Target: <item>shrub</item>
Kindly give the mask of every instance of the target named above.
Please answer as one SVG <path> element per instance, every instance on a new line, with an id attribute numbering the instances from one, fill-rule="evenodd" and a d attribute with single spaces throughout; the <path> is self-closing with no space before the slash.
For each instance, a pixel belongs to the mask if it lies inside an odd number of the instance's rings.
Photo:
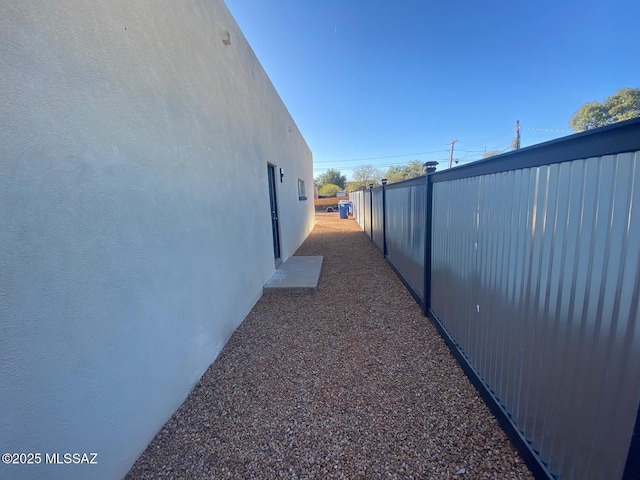
<path id="1" fill-rule="evenodd" d="M 318 192 L 319 196 L 328 197 L 335 197 L 340 188 L 338 185 L 332 184 L 325 184 L 320 188 Z"/>

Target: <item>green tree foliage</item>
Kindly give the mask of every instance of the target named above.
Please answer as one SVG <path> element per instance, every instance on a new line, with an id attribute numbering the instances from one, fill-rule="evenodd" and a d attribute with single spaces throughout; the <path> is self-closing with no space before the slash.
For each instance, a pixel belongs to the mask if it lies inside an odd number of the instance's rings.
<path id="1" fill-rule="evenodd" d="M 359 190 L 361 190 L 364 184 L 363 182 L 347 181 L 345 187 L 348 193 L 349 192 L 353 192 Z M 368 183 L 366 187 L 367 189 L 368 187 Z"/>
<path id="2" fill-rule="evenodd" d="M 319 196 L 328 197 L 335 197 L 337 193 L 337 192 L 342 189 L 337 185 L 333 184 L 323 184 L 319 189 L 318 194 Z"/>
<path id="3" fill-rule="evenodd" d="M 341 175 L 340 171 L 333 169 L 329 169 L 324 173 L 319 175 L 316 179 L 316 184 L 320 187 L 328 184 L 337 185 L 341 189 L 345 189 L 346 175 Z"/>
<path id="4" fill-rule="evenodd" d="M 401 166 L 391 166 L 387 171 L 385 175 L 389 183 L 396 183 L 404 180 L 403 167 Z"/>
<path id="5" fill-rule="evenodd" d="M 418 160 L 414 160 L 407 165 L 401 166 L 391 166 L 387 171 L 385 175 L 389 183 L 395 183 L 424 175 L 424 170 L 423 163 Z"/>
<path id="6" fill-rule="evenodd" d="M 596 101 L 584 104 L 571 118 L 569 123 L 572 131 L 578 132 L 595 128 L 607 125 L 609 123 L 607 114 L 604 105 Z"/>
<path id="7" fill-rule="evenodd" d="M 502 152 L 495 150 L 491 151 L 488 151 L 483 153 L 482 158 L 487 158 L 498 155 Z"/>
<path id="8" fill-rule="evenodd" d="M 350 191 L 357 190 L 363 186 L 369 189 L 369 184 L 373 182 L 374 186 L 380 186 L 380 181 L 383 176 L 381 171 L 371 165 L 363 165 L 353 170 L 352 181 L 348 183 Z"/>
<path id="9" fill-rule="evenodd" d="M 603 103 L 597 101 L 585 103 L 571 118 L 569 122 L 570 127 L 574 132 L 578 132 L 611 124 L 621 121 L 633 118 L 640 117 L 640 88 L 635 89 L 631 88 L 622 88 L 609 97 L 607 97 Z"/>
<path id="10" fill-rule="evenodd" d="M 425 174 L 424 167 L 424 163 L 419 160 L 413 160 L 405 167 L 405 171 L 406 179 L 414 178 Z"/>
<path id="11" fill-rule="evenodd" d="M 638 117 L 640 117 L 640 88 L 635 89 L 629 88 L 623 88 L 605 100 L 604 105 L 611 120 L 611 123 L 622 121 Z"/>

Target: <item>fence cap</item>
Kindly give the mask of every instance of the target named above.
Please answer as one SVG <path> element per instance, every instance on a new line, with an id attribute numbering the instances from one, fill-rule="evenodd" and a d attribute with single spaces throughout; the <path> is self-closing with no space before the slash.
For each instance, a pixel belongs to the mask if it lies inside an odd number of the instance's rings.
<path id="1" fill-rule="evenodd" d="M 440 162 L 434 161 L 428 161 L 423 164 L 423 165 L 425 172 L 425 173 L 429 174 L 435 172 L 436 168 L 439 163 Z"/>

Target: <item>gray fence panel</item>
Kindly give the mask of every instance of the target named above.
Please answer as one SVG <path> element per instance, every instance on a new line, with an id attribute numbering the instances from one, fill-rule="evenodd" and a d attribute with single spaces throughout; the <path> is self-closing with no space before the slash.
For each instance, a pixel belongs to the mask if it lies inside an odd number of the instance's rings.
<path id="1" fill-rule="evenodd" d="M 365 199 L 364 194 L 363 192 L 359 192 L 359 198 L 360 202 L 359 211 L 359 215 L 358 222 L 361 228 L 364 230 L 365 224 L 364 225 L 365 211 Z"/>
<path id="2" fill-rule="evenodd" d="M 373 242 L 379 247 L 382 252 L 383 248 L 384 236 L 383 227 L 383 217 L 384 213 L 383 208 L 383 193 L 381 188 L 373 189 Z"/>
<path id="3" fill-rule="evenodd" d="M 362 191 L 358 191 L 354 192 L 349 192 L 349 199 L 353 204 L 352 209 L 353 215 L 360 227 L 364 229 L 364 200 Z"/>
<path id="4" fill-rule="evenodd" d="M 640 152 L 579 160 L 435 183 L 433 187 L 433 218 L 431 304 L 434 311 L 479 374 L 511 416 L 517 427 L 554 473 L 568 479 L 622 477 L 640 397 L 640 314 L 638 308 L 640 289 Z M 388 207 L 404 212 L 407 202 L 404 191 L 387 190 Z M 389 215 L 387 241 L 391 252 L 391 235 L 396 243 L 407 234 Z"/>
<path id="5" fill-rule="evenodd" d="M 432 265 L 431 300 L 432 308 L 442 319 L 451 318 L 459 319 L 445 325 L 453 338 L 457 341 L 463 351 L 473 356 L 477 349 L 477 323 L 471 320 L 475 318 L 477 305 L 475 295 L 465 295 L 466 292 L 475 292 L 477 285 L 475 266 L 475 248 L 477 244 L 476 234 L 478 186 L 478 178 L 474 177 L 440 184 L 434 184 L 432 230 Z M 459 195 L 446 195 L 445 191 L 455 191 Z M 450 242 L 450 238 L 457 239 Z"/>
<path id="6" fill-rule="evenodd" d="M 370 201 L 371 195 L 369 190 L 363 190 L 363 229 L 365 233 L 370 234 L 370 226 L 371 222 L 370 215 L 371 210 Z"/>
<path id="7" fill-rule="evenodd" d="M 387 258 L 423 300 L 424 294 L 424 252 L 425 230 L 425 192 L 426 188 L 424 184 L 416 185 L 386 188 L 386 218 L 387 240 Z"/>

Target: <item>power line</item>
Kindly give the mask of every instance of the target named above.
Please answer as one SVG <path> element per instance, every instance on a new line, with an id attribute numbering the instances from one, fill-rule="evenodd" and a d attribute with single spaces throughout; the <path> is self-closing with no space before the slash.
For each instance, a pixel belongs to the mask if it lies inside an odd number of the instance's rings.
<path id="1" fill-rule="evenodd" d="M 354 158 L 330 160 L 314 160 L 314 164 L 325 164 L 341 162 L 358 162 L 363 161 L 405 157 L 410 156 L 425 155 L 437 153 L 449 152 L 449 149 L 445 150 L 436 150 L 432 151 L 411 153 L 386 156 L 359 158 Z M 478 140 L 457 140 L 455 141 L 468 146 L 467 148 L 482 146 L 492 143 L 497 139 L 504 138 L 503 134 L 492 136 L 486 138 Z M 470 151 L 475 152 L 482 152 L 482 150 L 465 150 L 455 149 L 458 151 L 466 152 Z M 323 149 L 330 149 L 328 146 Z"/>
<path id="2" fill-rule="evenodd" d="M 462 161 L 457 159 L 459 163 L 466 160 L 468 156 L 476 156 L 473 154 L 480 154 L 486 151 L 487 145 L 498 143 L 497 140 L 504 139 L 505 135 L 499 134 L 480 139 L 465 141 L 454 140 L 448 143 L 451 147 L 450 149 L 443 149 L 424 152 L 419 152 L 403 154 L 373 157 L 351 158 L 331 160 L 314 160 L 314 172 L 320 172 L 329 169 L 343 170 L 342 169 L 350 170 L 354 166 L 347 164 L 351 162 L 362 162 L 425 155 L 449 153 L 448 158 L 438 158 L 439 161 L 453 163 L 454 143 L 460 143 L 466 146 L 468 149 L 455 149 L 456 152 L 465 154 Z M 568 131 L 545 129 L 541 129 L 530 127 L 520 127 L 523 129 L 542 132 L 566 132 Z M 392 166 L 402 166 L 407 164 L 407 162 L 393 163 L 379 165 L 373 165 L 377 168 L 388 168 Z M 492 150 L 503 153 L 511 149 L 511 142 L 505 147 L 492 148 Z M 480 147 L 482 144 L 485 150 L 479 150 L 473 149 Z"/>
<path id="3" fill-rule="evenodd" d="M 470 153 L 482 153 L 486 150 L 467 150 L 458 148 L 457 150 L 456 148 L 456 152 L 460 152 L 469 154 Z"/>
<path id="4" fill-rule="evenodd" d="M 375 168 L 382 169 L 389 168 L 395 166 L 405 166 L 409 163 L 405 162 L 400 163 L 393 163 L 377 164 L 372 166 Z M 346 170 L 353 169 L 353 166 L 349 166 L 339 165 L 340 166 L 331 167 L 331 169 L 338 170 Z M 313 169 L 314 172 L 323 172 L 329 169 L 326 167 L 318 167 Z M 447 162 L 448 158 L 443 157 L 439 157 L 434 159 L 441 162 Z"/>
<path id="5" fill-rule="evenodd" d="M 314 163 L 326 163 L 345 162 L 374 160 L 405 157 L 408 156 L 425 155 L 435 153 L 440 153 L 447 150 L 435 150 L 437 151 L 424 152 L 412 153 L 397 155 L 377 157 L 373 157 L 352 159 L 325 160 L 321 161 L 314 161 Z"/>
<path id="6" fill-rule="evenodd" d="M 490 136 L 486 138 L 478 140 L 462 140 L 458 143 L 464 144 L 467 148 L 471 149 L 480 147 L 484 147 L 489 144 L 494 143 L 499 139 L 504 139 L 506 135 L 504 134 L 497 134 L 499 135 Z M 456 149 L 459 150 L 459 147 Z"/>
<path id="7" fill-rule="evenodd" d="M 520 128 L 524 130 L 535 131 L 547 132 L 562 133 L 573 133 L 572 131 L 568 130 L 559 130 L 553 129 L 537 128 L 521 126 Z"/>

